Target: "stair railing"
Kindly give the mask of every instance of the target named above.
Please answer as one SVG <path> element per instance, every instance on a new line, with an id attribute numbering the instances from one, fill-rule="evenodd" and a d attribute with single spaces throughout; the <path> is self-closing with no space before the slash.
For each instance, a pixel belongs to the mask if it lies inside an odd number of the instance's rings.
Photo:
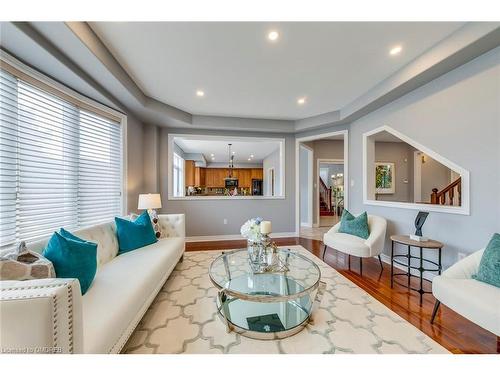
<path id="1" fill-rule="evenodd" d="M 431 204 L 448 205 L 454 205 L 455 199 L 455 192 L 458 199 L 458 206 L 461 206 L 461 176 L 459 178 L 451 183 L 440 191 L 436 188 L 432 188 L 431 199 Z"/>
<path id="2" fill-rule="evenodd" d="M 325 202 L 328 208 L 328 212 L 330 212 L 332 208 L 332 189 L 327 187 L 327 186 L 321 177 L 319 179 L 320 183 L 319 188 L 320 202 L 317 203 L 320 205 L 320 210 L 321 208 L 321 201 Z"/>

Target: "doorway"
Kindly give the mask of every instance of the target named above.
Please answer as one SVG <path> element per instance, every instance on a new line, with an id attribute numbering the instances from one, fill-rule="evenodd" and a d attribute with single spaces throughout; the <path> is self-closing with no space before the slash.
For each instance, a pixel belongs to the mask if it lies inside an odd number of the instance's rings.
<path id="1" fill-rule="evenodd" d="M 296 232 L 301 237 L 321 240 L 324 233 L 337 223 L 343 209 L 348 207 L 348 130 L 340 131 L 311 136 L 296 138 Z M 311 206 L 312 208 L 312 224 L 311 221 Z M 312 190 L 312 199 L 309 195 Z M 312 154 L 312 166 L 310 160 Z"/>
<path id="2" fill-rule="evenodd" d="M 339 221 L 344 207 L 344 163 L 342 159 L 317 159 L 317 197 L 316 201 L 317 209 L 317 222 L 319 227 L 331 227 Z"/>

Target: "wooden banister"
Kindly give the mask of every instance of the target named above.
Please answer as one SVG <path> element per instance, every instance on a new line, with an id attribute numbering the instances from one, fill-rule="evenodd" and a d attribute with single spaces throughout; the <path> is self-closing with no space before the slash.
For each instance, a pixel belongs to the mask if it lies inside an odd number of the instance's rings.
<path id="1" fill-rule="evenodd" d="M 320 204 L 322 198 L 328 208 L 328 212 L 330 212 L 332 207 L 331 201 L 332 197 L 331 198 L 332 193 L 332 189 L 327 187 L 327 186 L 320 176 L 319 180 L 320 184 L 319 188 L 320 202 L 317 203 Z"/>
<path id="2" fill-rule="evenodd" d="M 431 199 L 431 204 L 450 205 L 454 205 L 455 194 L 455 190 L 457 191 L 458 201 L 458 205 L 461 206 L 461 177 L 451 183 L 440 191 L 436 188 L 432 188 Z"/>

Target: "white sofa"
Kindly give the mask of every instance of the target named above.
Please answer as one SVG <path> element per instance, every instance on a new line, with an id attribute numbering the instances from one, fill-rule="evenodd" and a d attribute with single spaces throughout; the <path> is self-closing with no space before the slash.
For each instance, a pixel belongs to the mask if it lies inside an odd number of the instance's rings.
<path id="1" fill-rule="evenodd" d="M 432 292 L 437 300 L 434 309 L 431 321 L 433 323 L 440 304 L 441 303 L 473 322 L 500 337 L 500 288 L 494 286 L 474 279 L 471 277 L 478 272 L 479 266 L 484 250 L 484 248 L 468 256 L 455 264 L 443 272 L 442 275 L 434 277 L 432 284 Z"/>
<path id="2" fill-rule="evenodd" d="M 98 268 L 94 281 L 85 295 L 81 296 L 78 279 L 45 279 L 25 281 L 0 281 L 0 346 L 3 352 L 52 352 L 75 353 L 118 353 L 122 348 L 174 268 L 182 258 L 185 248 L 185 221 L 183 213 L 178 215 L 159 215 L 159 219 L 162 235 L 158 242 L 118 256 L 118 245 L 114 221 L 75 231 L 76 235 L 84 239 L 98 243 Z M 44 249 L 48 239 L 27 245 L 29 249 L 40 252 Z"/>
<path id="3" fill-rule="evenodd" d="M 382 269 L 383 267 L 380 255 L 384 250 L 387 222 L 385 218 L 373 215 L 368 215 L 369 237 L 366 239 L 344 233 L 339 233 L 340 221 L 326 233 L 324 234 L 323 241 L 324 245 L 323 258 L 324 261 L 327 247 L 332 248 L 349 255 L 349 269 L 350 267 L 350 256 L 352 255 L 360 258 L 360 274 L 362 274 L 362 258 L 378 256 L 379 261 Z"/>

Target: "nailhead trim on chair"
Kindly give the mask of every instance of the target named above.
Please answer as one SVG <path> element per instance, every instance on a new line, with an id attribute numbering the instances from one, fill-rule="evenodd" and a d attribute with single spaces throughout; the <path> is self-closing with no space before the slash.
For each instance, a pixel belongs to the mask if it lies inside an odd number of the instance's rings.
<path id="1" fill-rule="evenodd" d="M 53 348 L 57 348 L 58 332 L 57 333 L 58 326 L 57 322 L 58 314 L 58 309 L 57 311 L 58 303 L 57 297 L 55 294 L 52 299 L 53 301 L 53 317 L 52 315 L 53 323 Z"/>
<path id="2" fill-rule="evenodd" d="M 73 328 L 73 294 L 71 285 L 67 284 L 68 292 L 68 301 L 67 299 L 68 306 L 68 320 L 69 340 L 69 351 L 72 355 L 74 353 L 74 349 Z"/>
<path id="3" fill-rule="evenodd" d="M 47 285 L 31 286 L 4 288 L 0 288 L 0 291 L 7 291 L 20 290 L 18 291 L 28 290 L 45 289 L 57 287 L 66 287 L 68 296 L 68 319 L 69 341 L 69 351 L 72 355 L 74 352 L 73 317 L 73 297 L 71 283 L 66 282 L 62 283 Z M 58 300 L 56 295 L 52 295 L 45 293 L 41 294 L 31 295 L 20 295 L 6 298 L 2 296 L 2 300 L 15 300 L 33 298 L 52 297 L 53 313 L 52 317 L 53 327 L 53 347 L 58 348 Z"/>

